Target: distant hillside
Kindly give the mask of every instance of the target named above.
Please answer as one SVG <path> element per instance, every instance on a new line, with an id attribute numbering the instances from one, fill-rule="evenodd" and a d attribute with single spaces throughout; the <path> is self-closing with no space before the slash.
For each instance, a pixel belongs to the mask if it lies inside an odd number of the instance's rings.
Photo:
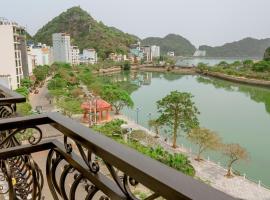
<path id="1" fill-rule="evenodd" d="M 246 38 L 237 42 L 227 43 L 222 46 L 214 47 L 207 46 L 205 45 L 199 47 L 199 50 L 205 50 L 206 52 L 206 56 L 215 57 L 263 57 L 265 51 L 270 45 L 270 38 L 266 39 L 262 39 L 260 40 L 252 38 Z"/>
<path id="2" fill-rule="evenodd" d="M 81 50 L 85 48 L 95 48 L 98 52 L 101 57 L 105 58 L 110 52 L 127 53 L 129 45 L 136 42 L 138 38 L 137 37 L 123 32 L 113 27 L 109 27 L 105 25 L 101 22 L 98 22 L 90 16 L 87 12 L 83 10 L 79 7 L 72 7 L 55 18 L 49 22 L 38 31 L 33 37 L 36 42 L 40 42 L 52 45 L 52 34 L 59 32 L 65 32 L 70 34 L 72 39 L 72 44 L 78 46 Z"/>
<path id="3" fill-rule="evenodd" d="M 145 45 L 156 45 L 160 46 L 162 55 L 167 54 L 168 51 L 174 51 L 176 56 L 189 56 L 193 55 L 196 49 L 194 45 L 191 44 L 191 42 L 179 35 L 174 34 L 170 34 L 163 38 L 155 37 L 150 37 L 143 40 L 142 39 L 142 44 Z"/>

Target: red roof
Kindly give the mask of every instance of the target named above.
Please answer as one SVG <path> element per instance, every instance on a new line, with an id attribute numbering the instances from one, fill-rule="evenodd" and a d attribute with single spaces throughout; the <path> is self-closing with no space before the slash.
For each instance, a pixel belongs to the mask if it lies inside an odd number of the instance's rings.
<path id="1" fill-rule="evenodd" d="M 96 105 L 97 111 L 109 109 L 111 108 L 111 104 L 110 104 L 104 100 L 102 99 L 99 99 L 92 101 L 91 109 L 94 110 Z M 85 102 L 81 104 L 81 108 L 85 110 L 89 110 L 90 108 L 89 102 Z"/>

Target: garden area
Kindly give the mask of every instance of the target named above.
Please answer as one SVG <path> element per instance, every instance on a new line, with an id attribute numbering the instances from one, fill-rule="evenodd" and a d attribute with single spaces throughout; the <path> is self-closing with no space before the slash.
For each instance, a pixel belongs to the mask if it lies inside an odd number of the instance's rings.
<path id="1" fill-rule="evenodd" d="M 177 170 L 182 172 L 187 175 L 191 176 L 195 176 L 195 171 L 190 162 L 186 155 L 180 154 L 174 154 L 167 151 L 162 147 L 158 145 L 158 144 L 154 138 L 143 131 L 135 130 L 131 132 L 128 140 L 124 140 L 124 134 L 120 126 L 126 122 L 122 120 L 117 119 L 102 125 L 97 125 L 93 127 L 93 130 L 97 131 L 98 133 L 103 134 L 115 140 L 120 143 L 130 147 L 145 155 L 158 161 Z M 148 138 L 148 142 L 141 142 Z M 154 141 L 149 143 L 149 136 L 151 141 Z"/>

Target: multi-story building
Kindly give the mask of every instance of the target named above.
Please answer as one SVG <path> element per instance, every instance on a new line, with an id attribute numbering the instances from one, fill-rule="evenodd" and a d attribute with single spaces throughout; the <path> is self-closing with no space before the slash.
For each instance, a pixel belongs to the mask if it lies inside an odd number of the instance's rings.
<path id="1" fill-rule="evenodd" d="M 35 64 L 38 65 L 49 65 L 53 62 L 52 61 L 50 57 L 50 54 L 51 48 L 45 44 L 38 43 L 37 45 L 32 44 L 28 46 L 28 54 L 35 56 Z"/>
<path id="2" fill-rule="evenodd" d="M 28 68 L 29 76 L 32 76 L 33 75 L 33 71 L 36 66 L 37 66 L 36 61 L 36 56 L 34 55 L 29 51 L 28 52 L 28 56 L 27 54 L 28 60 Z"/>
<path id="3" fill-rule="evenodd" d="M 70 40 L 70 35 L 65 33 L 55 33 L 52 35 L 53 45 L 53 56 L 54 62 L 59 62 L 72 63 L 72 54 Z"/>
<path id="4" fill-rule="evenodd" d="M 8 82 L 8 86 L 12 89 L 16 89 L 20 86 L 22 77 L 29 75 L 27 61 L 27 52 L 26 43 L 25 28 L 21 26 L 14 22 L 9 21 L 5 19 L 0 19 L 0 66 L 1 68 L 0 73 L 0 77 L 3 81 Z"/>
<path id="5" fill-rule="evenodd" d="M 176 56 L 175 55 L 175 52 L 173 51 L 169 51 L 168 53 L 167 51 L 167 56 L 172 57 Z"/>
<path id="6" fill-rule="evenodd" d="M 205 57 L 206 55 L 206 51 L 200 50 L 196 50 L 193 56 L 196 57 Z"/>
<path id="7" fill-rule="evenodd" d="M 71 64 L 74 65 L 79 65 L 80 63 L 80 51 L 78 47 L 79 46 L 71 46 Z"/>
<path id="8" fill-rule="evenodd" d="M 98 57 L 97 53 L 95 49 L 85 49 L 84 48 L 83 53 L 80 58 L 81 63 L 90 64 L 94 64 L 98 62 Z"/>
<path id="9" fill-rule="evenodd" d="M 151 48 L 151 54 L 152 58 L 155 58 L 160 57 L 160 47 L 155 45 L 152 45 Z"/>
<path id="10" fill-rule="evenodd" d="M 142 47 L 141 48 L 142 52 L 144 53 L 144 57 L 145 61 L 150 62 L 152 61 L 151 46 L 144 46 Z"/>

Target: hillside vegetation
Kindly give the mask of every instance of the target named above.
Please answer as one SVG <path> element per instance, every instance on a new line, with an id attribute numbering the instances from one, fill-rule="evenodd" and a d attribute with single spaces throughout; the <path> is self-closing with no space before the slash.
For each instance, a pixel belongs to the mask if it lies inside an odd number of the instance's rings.
<path id="1" fill-rule="evenodd" d="M 227 43 L 222 46 L 212 47 L 204 45 L 199 47 L 200 50 L 205 50 L 206 52 L 206 56 L 213 57 L 257 57 L 261 58 L 265 51 L 270 45 L 270 38 L 268 39 L 262 39 L 260 40 L 252 38 L 246 38 L 239 41 L 230 43 Z"/>
<path id="2" fill-rule="evenodd" d="M 133 43 L 138 39 L 137 37 L 123 32 L 113 27 L 109 27 L 105 25 L 101 22 L 98 22 L 93 18 L 85 11 L 78 7 L 72 7 L 58 16 L 53 19 L 40 29 L 33 37 L 34 41 L 39 42 L 45 43 L 52 46 L 52 34 L 59 32 L 65 32 L 70 34 L 72 39 L 72 45 L 77 45 L 81 50 L 85 48 L 94 48 L 98 51 L 99 57 L 104 58 L 111 52 L 123 53 L 127 53 L 129 45 Z"/>
<path id="3" fill-rule="evenodd" d="M 160 46 L 161 50 L 161 55 L 163 55 L 167 54 L 168 51 L 174 51 L 176 56 L 192 56 L 194 53 L 196 49 L 194 45 L 189 41 L 183 37 L 179 35 L 173 34 L 169 34 L 163 38 L 157 37 L 150 37 L 143 40 L 142 39 L 142 44 L 145 45 L 156 45 Z"/>

